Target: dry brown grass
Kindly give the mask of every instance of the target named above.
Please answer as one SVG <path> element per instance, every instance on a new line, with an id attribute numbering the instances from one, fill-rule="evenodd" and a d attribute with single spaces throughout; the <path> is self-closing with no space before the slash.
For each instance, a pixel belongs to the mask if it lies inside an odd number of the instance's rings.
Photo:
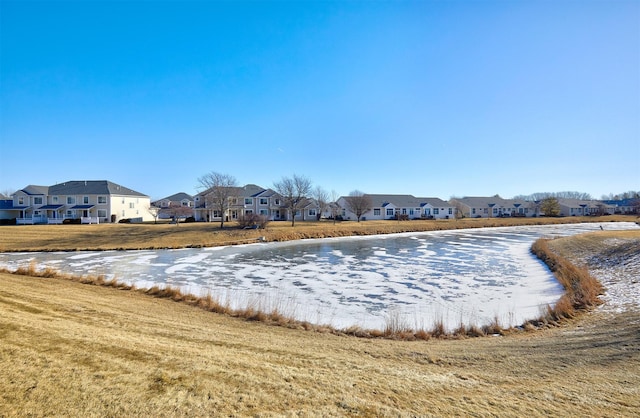
<path id="1" fill-rule="evenodd" d="M 495 338 L 403 342 L 378 339 L 360 339 L 325 333 L 300 331 L 229 318 L 166 299 L 150 298 L 143 294 L 61 280 L 0 274 L 0 415 L 6 416 L 447 416 L 634 416 L 640 405 L 640 313 L 630 313 L 609 321 L 597 318 L 573 326 Z"/>
<path id="2" fill-rule="evenodd" d="M 330 221 L 310 222 L 298 222 L 294 228 L 287 222 L 271 222 L 266 230 L 242 230 L 231 227 L 220 230 L 217 223 L 188 223 L 177 226 L 168 224 L 112 224 L 90 225 L 39 225 L 5 226 L 0 227 L 0 251 L 59 251 L 125 249 L 146 249 L 200 247 L 240 244 L 254 242 L 262 237 L 267 241 L 282 241 L 299 239 L 378 234 L 501 226 L 550 224 L 584 222 L 621 221 L 634 221 L 635 217 L 623 216 L 606 216 L 608 217 L 534 218 L 509 218 L 415 221 L 383 221 L 343 222 L 334 223 Z"/>
<path id="3" fill-rule="evenodd" d="M 600 303 L 599 295 L 601 295 L 604 289 L 598 280 L 591 275 L 586 267 L 577 266 L 564 257 L 553 252 L 549 246 L 549 240 L 545 239 L 539 239 L 532 246 L 531 251 L 546 264 L 547 264 L 560 284 L 564 287 L 565 291 L 563 295 L 553 308 L 549 307 L 545 320 L 552 322 L 568 318 L 573 318 L 578 311 L 590 309 Z"/>

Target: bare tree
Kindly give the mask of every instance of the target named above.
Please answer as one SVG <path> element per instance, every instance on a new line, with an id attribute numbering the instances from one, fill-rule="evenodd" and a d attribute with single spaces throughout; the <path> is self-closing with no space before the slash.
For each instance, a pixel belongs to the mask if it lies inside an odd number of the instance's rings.
<path id="1" fill-rule="evenodd" d="M 154 219 L 154 224 L 158 223 L 157 222 L 157 220 L 160 214 L 161 209 L 155 206 L 149 206 L 147 209 L 147 211 L 151 214 Z"/>
<path id="2" fill-rule="evenodd" d="M 193 215 L 193 208 L 187 206 L 177 205 L 171 205 L 167 208 L 163 208 L 163 212 L 167 213 L 173 219 L 178 227 L 181 218 L 184 219 Z"/>
<path id="3" fill-rule="evenodd" d="M 353 190 L 355 191 L 350 192 L 349 196 L 345 197 L 345 200 L 349 210 L 355 214 L 359 223 L 361 218 L 364 214 L 372 209 L 372 202 L 371 197 L 358 190 Z"/>
<path id="4" fill-rule="evenodd" d="M 312 187 L 311 181 L 305 177 L 294 174 L 293 177 L 284 177 L 278 182 L 274 183 L 274 189 L 282 197 L 283 203 L 291 215 L 292 227 L 295 226 L 295 220 L 296 214 L 307 202 L 307 196 L 311 193 Z"/>
<path id="5" fill-rule="evenodd" d="M 316 201 L 318 205 L 319 212 L 317 217 L 319 221 L 323 213 L 328 210 L 329 204 L 329 196 L 328 192 L 321 187 L 318 186 L 314 188 L 312 195 Z"/>
<path id="6" fill-rule="evenodd" d="M 233 199 L 238 194 L 237 187 L 238 189 L 236 178 L 230 175 L 212 172 L 198 178 L 200 188 L 204 190 L 204 195 L 206 208 L 218 213 L 220 217 L 220 228 L 224 229 L 225 216 L 230 207 Z"/>
<path id="7" fill-rule="evenodd" d="M 336 203 L 340 196 L 335 190 L 331 190 L 331 202 L 329 205 L 331 212 L 331 216 L 333 220 L 334 225 L 335 224 L 340 213 L 341 207 Z"/>
<path id="8" fill-rule="evenodd" d="M 562 192 L 541 192 L 535 193 L 528 195 L 517 195 L 512 198 L 515 199 L 530 201 L 540 201 L 544 200 L 548 198 L 561 198 L 583 200 L 593 200 L 590 194 L 581 192 L 573 191 L 564 191 Z"/>
<path id="9" fill-rule="evenodd" d="M 454 215 L 456 220 L 462 219 L 466 217 L 464 212 L 465 206 L 459 201 L 455 198 L 451 198 L 450 201 L 453 205 L 455 209 L 455 213 Z"/>

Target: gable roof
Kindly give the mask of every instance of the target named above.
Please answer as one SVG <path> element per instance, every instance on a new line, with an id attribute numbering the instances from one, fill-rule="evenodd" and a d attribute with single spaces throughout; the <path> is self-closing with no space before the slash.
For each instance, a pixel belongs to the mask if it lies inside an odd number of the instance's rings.
<path id="1" fill-rule="evenodd" d="M 379 194 L 364 194 L 371 198 L 372 208 L 383 208 L 392 205 L 398 208 L 417 208 L 425 206 L 426 204 L 430 204 L 435 207 L 448 207 L 450 204 L 438 198 L 430 198 L 416 197 L 412 195 Z M 344 196 L 345 199 L 350 196 Z"/>
<path id="2" fill-rule="evenodd" d="M 148 196 L 115 183 L 105 180 L 98 180 L 96 181 L 70 181 L 54 185 L 49 187 L 48 195 L 78 195 L 83 194 L 92 195 L 101 194 L 108 195 L 129 196 L 148 197 Z"/>
<path id="3" fill-rule="evenodd" d="M 516 199 L 504 199 L 498 196 L 494 196 L 492 197 L 465 197 L 452 199 L 465 205 L 471 208 L 494 208 L 492 207 L 501 208 L 514 208 L 525 207 L 532 203 L 524 200 Z"/>
<path id="4" fill-rule="evenodd" d="M 21 191 L 28 195 L 48 195 L 48 193 L 49 187 L 47 186 L 29 185 L 24 188 L 19 191 Z"/>
<path id="5" fill-rule="evenodd" d="M 166 201 L 172 201 L 174 202 L 187 200 L 192 201 L 194 200 L 193 196 L 190 195 L 184 192 L 179 192 L 177 193 L 172 195 L 161 199 L 159 199 L 155 202 Z"/>
<path id="6" fill-rule="evenodd" d="M 431 198 L 417 197 L 419 198 L 415 198 L 420 202 L 421 207 L 426 205 L 429 204 L 434 207 L 448 207 L 452 205 L 448 202 L 438 198 Z"/>

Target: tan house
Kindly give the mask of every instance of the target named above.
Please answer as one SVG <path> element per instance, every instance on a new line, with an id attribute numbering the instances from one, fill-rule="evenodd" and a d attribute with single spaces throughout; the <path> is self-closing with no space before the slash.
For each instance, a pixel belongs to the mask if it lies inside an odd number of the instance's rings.
<path id="1" fill-rule="evenodd" d="M 9 213 L 16 217 L 16 224 L 60 224 L 65 222 L 94 223 L 117 222 L 123 219 L 127 219 L 133 222 L 153 221 L 153 217 L 150 212 L 150 197 L 106 180 L 97 181 L 70 181 L 50 186 L 40 186 L 30 185 L 14 193 L 11 207 L 4 209 L 5 213 Z"/>

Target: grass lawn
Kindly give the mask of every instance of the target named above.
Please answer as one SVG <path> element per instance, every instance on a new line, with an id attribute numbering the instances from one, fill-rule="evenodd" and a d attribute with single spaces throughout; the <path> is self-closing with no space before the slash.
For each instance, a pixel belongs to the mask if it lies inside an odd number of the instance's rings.
<path id="1" fill-rule="evenodd" d="M 289 222 L 271 222 L 264 230 L 244 230 L 235 228 L 233 224 L 225 225 L 225 229 L 221 230 L 218 223 L 152 224 L 51 225 L 0 226 L 0 251 L 37 251 L 178 248 L 226 245 L 255 242 L 259 239 L 272 241 L 357 235 L 383 234 L 400 232 L 423 231 L 500 226 L 529 225 L 586 222 L 635 221 L 636 217 L 626 216 L 607 216 L 603 217 L 538 218 L 504 218 L 445 220 L 384 221 L 342 222 L 320 221 L 298 222 L 294 228 Z"/>
<path id="2" fill-rule="evenodd" d="M 640 406 L 640 308 L 615 315 L 594 312 L 569 321 L 559 327 L 498 337 L 404 341 L 358 338 L 319 331 L 303 331 L 220 315 L 167 299 L 152 298 L 140 292 L 87 285 L 64 279 L 30 277 L 0 273 L 0 416 L 476 416 L 636 416 Z M 161 237 L 173 237 L 176 243 L 205 244 L 194 239 L 203 234 L 216 235 L 217 226 L 205 224 L 185 225 L 105 225 L 0 227 L 2 245 L 12 249 L 96 248 L 131 247 L 163 246 Z M 625 251 L 639 241 L 640 233 L 596 232 L 584 238 L 570 236 L 550 243 L 555 251 L 579 261 L 592 256 L 613 256 L 612 251 Z M 245 233 L 274 233 L 292 228 L 283 224 L 261 231 L 225 231 L 225 238 L 246 239 Z M 312 235 L 313 224 L 306 229 L 296 226 L 293 230 Z M 335 228 L 358 228 L 356 223 L 345 223 Z M 431 224 L 456 225 L 454 220 Z"/>

